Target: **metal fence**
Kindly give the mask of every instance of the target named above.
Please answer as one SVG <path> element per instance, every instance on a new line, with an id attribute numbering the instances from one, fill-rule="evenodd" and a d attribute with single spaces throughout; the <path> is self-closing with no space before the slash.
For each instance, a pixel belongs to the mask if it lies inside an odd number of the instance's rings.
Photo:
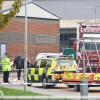
<path id="1" fill-rule="evenodd" d="M 74 94 L 71 98 L 71 96 L 0 96 L 0 100 L 100 100 L 100 96 L 74 96 Z"/>

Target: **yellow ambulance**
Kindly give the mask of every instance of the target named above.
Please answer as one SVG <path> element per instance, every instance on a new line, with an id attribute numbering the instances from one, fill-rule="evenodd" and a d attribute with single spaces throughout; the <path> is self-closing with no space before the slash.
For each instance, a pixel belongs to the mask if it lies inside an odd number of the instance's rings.
<path id="1" fill-rule="evenodd" d="M 65 72 L 76 72 L 77 68 L 77 65 L 75 61 L 76 60 L 70 59 L 67 57 L 58 57 L 48 56 L 46 57 L 37 59 L 33 67 L 28 70 L 28 79 L 27 77 L 28 82 L 28 86 L 29 86 L 33 85 L 31 84 L 35 82 L 40 82 L 42 83 L 42 87 L 44 88 L 52 86 L 53 86 L 57 85 L 55 84 L 58 83 L 62 82 L 62 78 L 61 75 Z"/>

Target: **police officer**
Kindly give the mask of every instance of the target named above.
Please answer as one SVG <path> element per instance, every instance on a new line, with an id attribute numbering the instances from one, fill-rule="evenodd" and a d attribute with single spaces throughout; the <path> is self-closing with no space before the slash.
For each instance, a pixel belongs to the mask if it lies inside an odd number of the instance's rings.
<path id="1" fill-rule="evenodd" d="M 22 63 L 22 59 L 21 56 L 17 56 L 14 60 L 14 67 L 16 67 L 17 71 L 17 76 L 18 80 L 20 80 L 22 68 L 23 67 Z"/>
<path id="2" fill-rule="evenodd" d="M 3 74 L 3 82 L 5 83 L 9 83 L 9 72 L 11 69 L 11 64 L 9 56 L 8 58 L 8 53 L 5 53 L 5 54 L 1 61 L 2 68 Z"/>

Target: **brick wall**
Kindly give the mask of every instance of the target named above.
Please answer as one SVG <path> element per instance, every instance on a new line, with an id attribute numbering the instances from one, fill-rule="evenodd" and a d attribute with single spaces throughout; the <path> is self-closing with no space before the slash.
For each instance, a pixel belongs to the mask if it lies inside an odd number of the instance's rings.
<path id="1" fill-rule="evenodd" d="M 29 18 L 28 21 L 28 56 L 31 61 L 34 62 L 35 56 L 36 58 L 37 53 L 47 52 L 48 53 L 53 52 L 57 52 L 58 54 L 59 50 L 59 32 L 60 34 L 59 29 L 59 21 L 57 20 L 53 20 L 39 19 L 35 19 Z M 0 34 L 0 43 L 7 43 L 7 50 L 9 54 L 12 59 L 16 57 L 18 55 L 20 55 L 24 57 L 24 26 L 25 28 L 24 18 L 17 17 L 19 18 L 14 19 L 5 30 L 4 28 Z M 54 37 L 58 37 L 56 39 L 56 42 L 52 43 L 36 43 L 36 36 L 39 35 L 44 35 L 50 37 L 48 38 L 52 38 L 50 36 Z"/>

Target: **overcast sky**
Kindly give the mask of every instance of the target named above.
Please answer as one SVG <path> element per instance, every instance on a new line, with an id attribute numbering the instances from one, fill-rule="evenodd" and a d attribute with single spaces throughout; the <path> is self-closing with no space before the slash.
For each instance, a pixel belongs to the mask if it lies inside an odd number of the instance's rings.
<path id="1" fill-rule="evenodd" d="M 100 6 L 100 0 L 33 0 L 34 2 L 46 9 L 59 16 L 64 19 L 86 19 L 95 18 L 95 7 L 96 7 L 96 17 L 100 19 Z M 95 6 L 99 6 L 99 7 L 97 7 Z"/>

